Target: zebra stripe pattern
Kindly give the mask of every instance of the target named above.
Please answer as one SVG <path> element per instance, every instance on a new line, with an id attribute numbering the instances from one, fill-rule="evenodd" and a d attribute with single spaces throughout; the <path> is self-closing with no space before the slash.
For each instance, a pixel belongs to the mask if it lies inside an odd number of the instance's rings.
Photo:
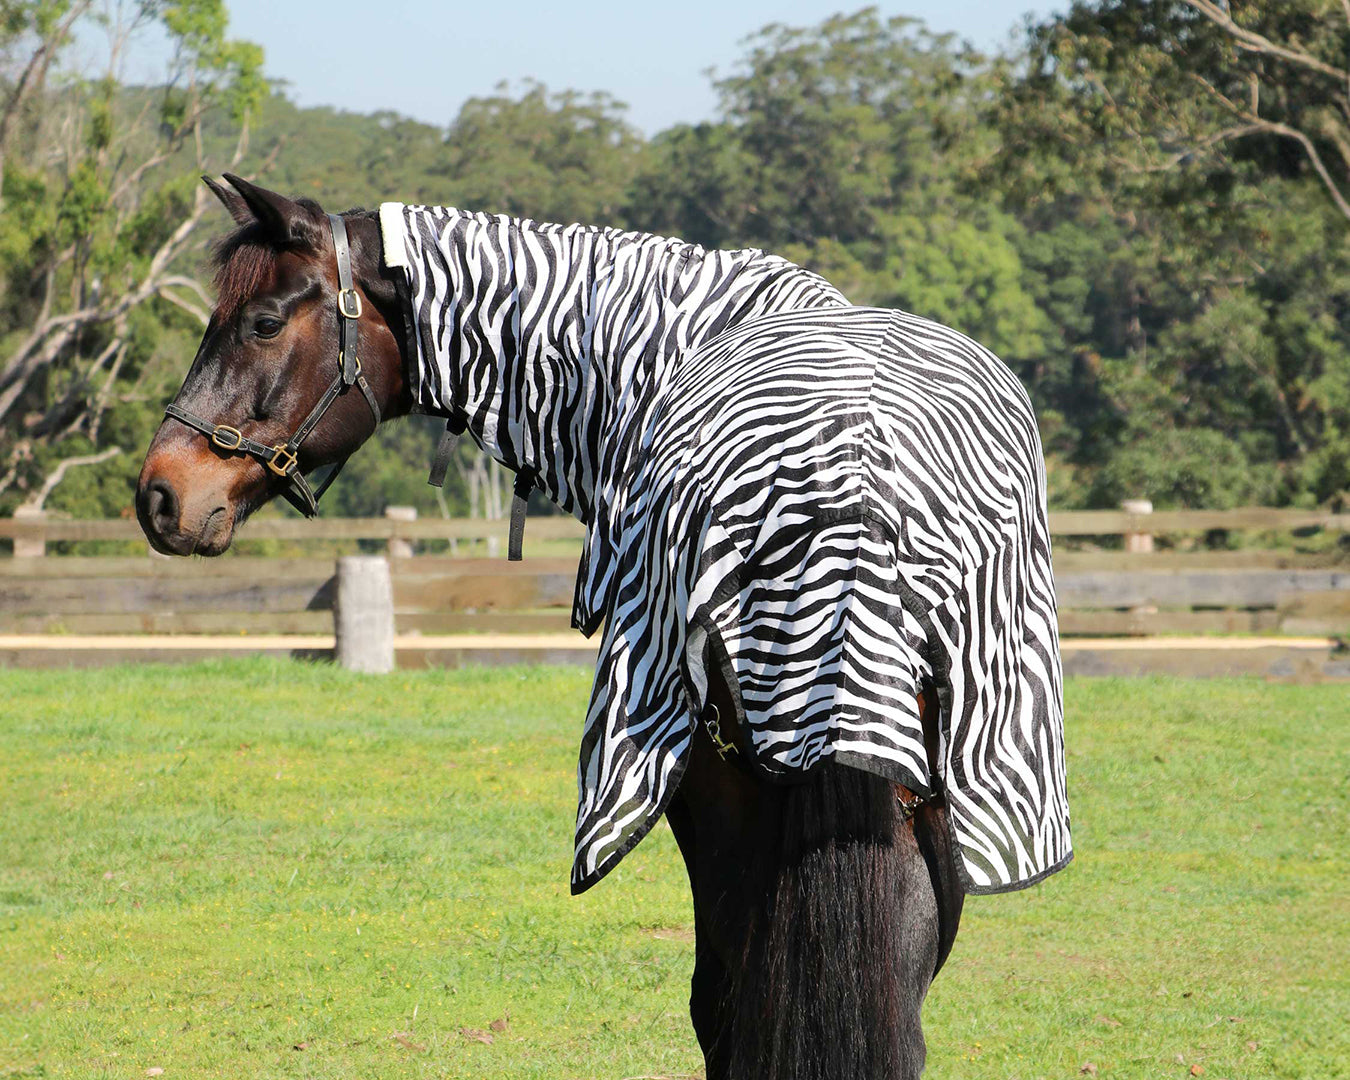
<path id="1" fill-rule="evenodd" d="M 791 779 L 829 758 L 885 776 L 922 793 L 945 788 L 967 890 L 988 893 L 1026 886 L 1065 865 L 1071 857 L 1062 736 L 1062 692 L 1042 457 L 1031 407 L 1019 383 L 991 353 L 954 331 L 905 313 L 852 307 L 820 277 L 761 251 L 714 251 L 660 237 L 388 203 L 380 209 L 387 264 L 405 269 L 418 347 L 411 383 L 419 409 L 462 414 L 478 443 L 510 468 L 534 470 L 549 497 L 588 524 L 572 620 L 588 633 L 605 626 L 582 740 L 573 891 L 582 891 L 604 876 L 650 829 L 677 788 L 713 672 L 732 689 L 748 759 L 765 775 Z M 935 684 L 942 706 L 941 776 L 930 776 L 915 697 Z"/>

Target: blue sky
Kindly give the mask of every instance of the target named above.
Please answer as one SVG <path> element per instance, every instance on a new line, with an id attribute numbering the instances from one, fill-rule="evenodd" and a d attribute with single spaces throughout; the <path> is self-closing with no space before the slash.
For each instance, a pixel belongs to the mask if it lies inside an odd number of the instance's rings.
<path id="1" fill-rule="evenodd" d="M 716 104 L 706 69 L 731 70 L 741 53 L 738 41 L 770 21 L 809 26 L 842 9 L 851 12 L 864 4 L 795 0 L 682 0 L 676 3 L 606 2 L 571 4 L 533 0 L 470 4 L 409 0 L 228 0 L 232 35 L 259 42 L 266 50 L 268 75 L 288 81 L 290 96 L 303 105 L 327 104 L 363 112 L 386 108 L 438 125 L 447 125 L 467 97 L 489 93 L 499 81 L 534 78 L 555 89 L 604 90 L 630 105 L 629 120 L 649 134 L 680 121 L 697 121 L 712 116 Z M 902 5 L 878 4 L 884 15 L 901 14 L 922 18 L 934 31 L 953 31 L 986 51 L 1000 47 L 1029 10 L 1042 15 L 1066 4 L 1044 0 L 912 0 Z M 140 68 L 126 71 L 131 78 L 148 77 L 154 42 L 142 42 Z"/>

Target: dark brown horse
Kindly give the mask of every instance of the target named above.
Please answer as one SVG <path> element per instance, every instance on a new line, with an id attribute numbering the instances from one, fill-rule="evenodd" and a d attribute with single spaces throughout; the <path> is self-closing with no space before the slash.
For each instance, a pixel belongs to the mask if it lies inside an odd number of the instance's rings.
<path id="1" fill-rule="evenodd" d="M 696 957 L 689 1008 L 711 1080 L 843 1080 L 917 1077 L 924 1063 L 920 1005 L 953 943 L 963 901 L 941 795 L 920 804 L 909 791 L 855 768 L 825 763 L 801 783 L 781 786 L 765 782 L 719 754 L 703 725 L 696 725 L 691 759 L 667 815 L 688 869 L 695 911 Z M 210 184 L 240 226 L 216 247 L 218 304 L 176 401 L 177 412 L 160 427 L 147 454 L 137 487 L 137 515 L 153 547 L 170 555 L 221 554 L 249 513 L 279 494 L 296 497 L 287 454 L 294 453 L 301 473 L 343 461 L 371 435 L 379 421 L 410 412 L 404 315 L 392 275 L 382 266 L 380 230 L 375 214 L 350 210 L 337 228 L 348 234 L 355 300 L 340 294 L 339 261 L 328 217 L 309 200 L 291 200 L 231 177 L 229 187 Z M 362 386 L 339 360 L 345 324 L 340 302 L 359 333 Z M 930 689 L 919 698 L 935 776 L 937 697 Z M 713 685 L 708 694 L 720 717 L 736 716 L 728 687 Z"/>

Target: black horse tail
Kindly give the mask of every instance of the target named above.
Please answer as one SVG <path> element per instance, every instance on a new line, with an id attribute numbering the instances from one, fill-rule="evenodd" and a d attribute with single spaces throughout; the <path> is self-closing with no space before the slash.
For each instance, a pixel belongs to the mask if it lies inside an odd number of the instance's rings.
<path id="1" fill-rule="evenodd" d="M 731 975 L 731 1030 L 725 1033 L 730 1077 L 740 1080 L 909 1080 L 921 1074 L 926 1054 L 919 1013 L 930 982 L 950 951 L 963 899 L 949 847 L 944 810 L 939 803 L 926 805 L 908 822 L 895 786 L 879 776 L 828 762 L 807 782 L 785 791 L 777 850 L 763 852 L 763 868 L 770 882 L 764 909 L 753 914 L 742 967 Z"/>

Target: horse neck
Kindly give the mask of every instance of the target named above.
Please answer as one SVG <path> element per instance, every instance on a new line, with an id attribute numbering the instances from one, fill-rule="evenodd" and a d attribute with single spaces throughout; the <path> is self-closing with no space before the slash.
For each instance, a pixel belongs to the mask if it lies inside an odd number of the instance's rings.
<path id="1" fill-rule="evenodd" d="M 816 275 L 757 250 L 717 251 L 658 236 L 575 225 L 559 226 L 443 208 L 387 204 L 381 210 L 386 260 L 407 268 L 410 309 L 417 327 L 408 378 L 416 409 L 461 417 L 481 446 L 509 468 L 534 473 L 542 490 L 564 509 L 589 522 L 594 510 L 610 501 L 641 450 L 640 432 L 677 357 L 740 322 L 766 312 L 846 304 L 842 296 Z"/>
<path id="2" fill-rule="evenodd" d="M 541 489 L 562 508 L 588 521 L 595 488 L 604 402 L 622 364 L 613 350 L 602 346 L 605 301 L 598 295 L 623 234 L 580 226 L 559 227 L 444 208 L 418 208 L 417 228 L 407 229 L 410 260 L 411 307 L 416 328 L 407 377 L 416 410 L 459 418 L 484 450 L 510 469 L 534 474 Z"/>

